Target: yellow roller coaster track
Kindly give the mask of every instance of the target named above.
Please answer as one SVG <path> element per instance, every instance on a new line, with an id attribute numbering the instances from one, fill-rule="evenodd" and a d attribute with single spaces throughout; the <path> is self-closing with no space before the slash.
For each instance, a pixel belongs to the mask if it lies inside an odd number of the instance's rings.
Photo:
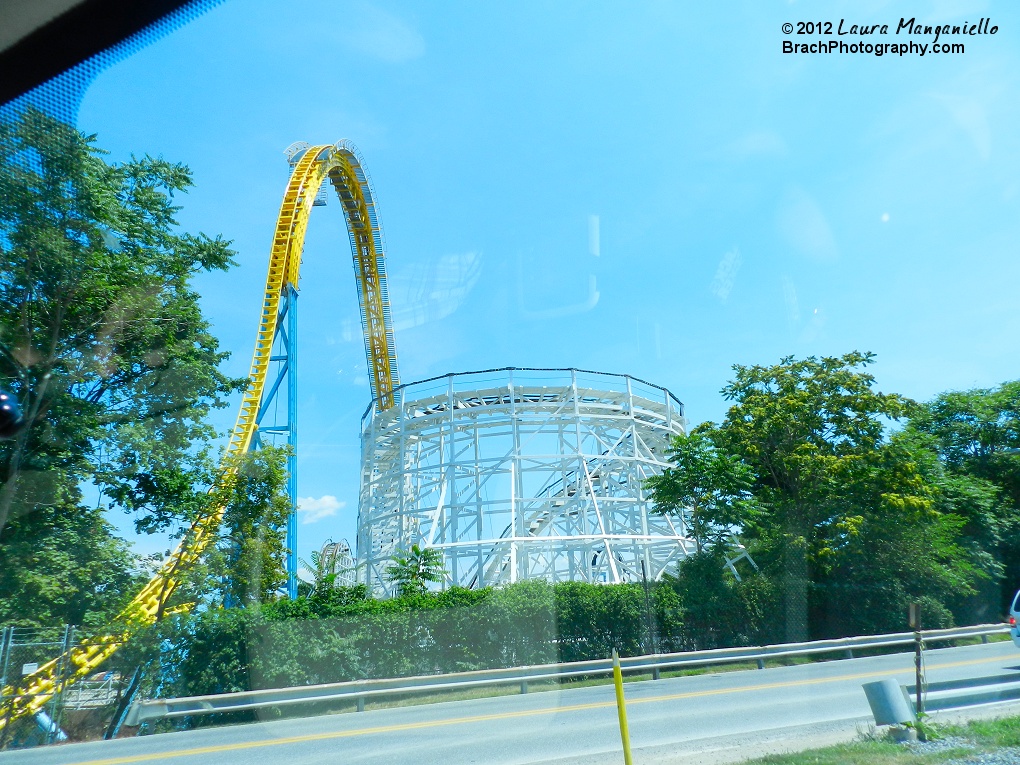
<path id="1" fill-rule="evenodd" d="M 272 242 L 267 278 L 249 380 L 224 457 L 218 482 L 209 492 L 215 494 L 233 479 L 236 459 L 250 448 L 255 433 L 284 291 L 297 286 L 306 230 L 315 198 L 326 179 L 332 184 L 342 204 L 350 237 L 373 397 L 382 409 L 393 406 L 393 391 L 399 385 L 386 284 L 383 242 L 370 183 L 357 150 L 345 141 L 333 145 L 311 146 L 297 159 L 282 202 Z M 0 730 L 11 720 L 41 711 L 58 691 L 91 674 L 138 630 L 153 623 L 169 613 L 189 610 L 190 603 L 168 610 L 167 604 L 186 571 L 215 539 L 226 507 L 217 501 L 207 515 L 197 520 L 156 574 L 115 619 L 119 632 L 84 641 L 65 656 L 45 664 L 13 686 L 2 689 L 10 707 L 0 710 Z"/>

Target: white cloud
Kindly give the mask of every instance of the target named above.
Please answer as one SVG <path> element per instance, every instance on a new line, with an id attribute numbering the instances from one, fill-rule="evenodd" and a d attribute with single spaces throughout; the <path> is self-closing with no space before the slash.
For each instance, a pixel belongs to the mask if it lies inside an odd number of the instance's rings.
<path id="1" fill-rule="evenodd" d="M 336 515 L 337 512 L 346 506 L 346 502 L 340 501 L 333 495 L 324 495 L 318 498 L 312 497 L 298 497 L 298 512 L 302 518 L 302 524 L 312 524 L 324 518 Z"/>

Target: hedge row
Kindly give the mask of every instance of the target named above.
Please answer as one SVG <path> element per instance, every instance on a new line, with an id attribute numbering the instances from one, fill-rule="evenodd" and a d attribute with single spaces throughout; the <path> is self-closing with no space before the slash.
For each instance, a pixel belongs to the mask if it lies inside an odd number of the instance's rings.
<path id="1" fill-rule="evenodd" d="M 212 610 L 166 623 L 148 644 L 159 660 L 150 664 L 150 692 L 164 696 L 196 695 L 282 686 L 496 668 L 606 658 L 614 647 L 623 655 L 711 648 L 768 641 L 773 638 L 764 627 L 772 593 L 765 578 L 751 578 L 740 584 L 723 575 L 715 560 L 686 562 L 679 576 L 645 589 L 641 584 L 608 585 L 532 582 L 479 590 L 456 588 L 440 593 L 386 600 L 369 599 L 361 587 L 334 590 L 321 597 L 274 602 L 260 607 Z"/>

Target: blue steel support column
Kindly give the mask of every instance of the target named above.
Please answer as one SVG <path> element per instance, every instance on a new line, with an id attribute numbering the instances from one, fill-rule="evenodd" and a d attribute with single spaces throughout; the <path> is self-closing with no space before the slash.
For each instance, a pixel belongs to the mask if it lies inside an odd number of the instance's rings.
<path id="1" fill-rule="evenodd" d="M 297 539 L 297 415 L 297 291 L 291 284 L 287 288 L 287 339 L 288 371 L 287 375 L 288 441 L 290 452 L 288 459 L 288 489 L 291 505 L 288 517 L 286 539 L 287 549 L 288 597 L 294 600 L 297 596 L 297 584 L 298 562 Z"/>

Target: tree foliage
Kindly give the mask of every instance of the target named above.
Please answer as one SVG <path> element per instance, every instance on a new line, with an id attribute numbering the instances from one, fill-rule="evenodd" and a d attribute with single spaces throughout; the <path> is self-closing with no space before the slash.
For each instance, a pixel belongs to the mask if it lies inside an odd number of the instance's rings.
<path id="1" fill-rule="evenodd" d="M 305 593 L 309 597 L 324 593 L 336 587 L 342 586 L 345 576 L 353 576 L 354 568 L 350 564 L 350 559 L 343 561 L 333 548 L 334 552 L 311 551 L 309 560 L 301 559 L 300 562 L 305 570 L 312 576 L 312 581 L 303 583 L 306 587 Z"/>
<path id="2" fill-rule="evenodd" d="M 208 507 L 214 465 L 207 414 L 242 384 L 217 370 L 224 357 L 203 315 L 190 280 L 199 272 L 226 269 L 233 263 L 228 241 L 178 230 L 176 199 L 192 185 L 191 172 L 183 165 L 148 156 L 117 163 L 106 162 L 94 138 L 31 108 L 14 121 L 0 124 L 0 388 L 13 392 L 28 423 L 14 439 L 0 443 L 0 621 L 36 626 L 72 623 L 100 628 L 132 596 L 145 568 L 102 517 L 106 507 L 131 513 L 139 531 L 181 530 Z"/>
<path id="3" fill-rule="evenodd" d="M 312 576 L 312 582 L 303 582 L 306 586 L 301 593 L 309 597 L 334 587 L 339 573 L 333 571 L 320 551 L 311 551 L 309 560 L 300 559 L 301 566 Z"/>
<path id="4" fill-rule="evenodd" d="M 991 389 L 978 389 L 943 393 L 915 414 L 911 421 L 914 429 L 932 435 L 941 458 L 952 470 L 977 476 L 994 482 L 1008 491 L 1014 503 L 1020 502 L 1020 456 L 1016 453 L 1020 446 L 1020 381 L 1013 381 Z"/>
<path id="5" fill-rule="evenodd" d="M 414 543 L 409 550 L 394 555 L 393 562 L 386 570 L 389 581 L 396 586 L 398 594 L 406 596 L 426 593 L 429 583 L 441 583 L 447 575 L 443 562 L 442 552 L 436 548 L 422 547 Z"/>
<path id="6" fill-rule="evenodd" d="M 990 511 L 987 488 L 952 475 L 926 440 L 911 430 L 890 437 L 891 428 L 924 410 L 904 397 L 875 391 L 873 376 L 865 370 L 874 360 L 873 354 L 854 352 L 838 357 L 785 358 L 771 366 L 734 366 L 734 379 L 721 391 L 731 405 L 720 425 L 707 423 L 673 445 L 674 466 L 650 483 L 655 500 L 664 511 L 690 513 L 695 536 L 704 535 L 704 519 L 717 530 L 736 526 L 780 598 L 783 638 L 797 640 L 816 635 L 848 634 L 900 628 L 907 603 L 923 597 L 942 605 L 930 608 L 930 623 L 951 621 L 947 603 L 973 592 L 975 583 L 994 573 L 995 565 L 978 545 L 969 545 L 964 534 L 969 518 L 980 518 Z M 755 511 L 741 518 L 741 509 L 750 506 Z"/>
<path id="7" fill-rule="evenodd" d="M 945 392 L 921 408 L 911 419 L 910 428 L 918 438 L 923 438 L 945 467 L 946 498 L 966 521 L 962 530 L 964 543 L 988 575 L 988 580 L 970 606 L 987 618 L 995 618 L 1006 610 L 1020 576 L 1020 381 L 1011 381 L 994 388 Z"/>
<path id="8" fill-rule="evenodd" d="M 286 447 L 265 446 L 240 456 L 231 467 L 233 476 L 219 486 L 214 501 L 223 504 L 225 509 L 217 546 L 208 553 L 205 567 L 196 571 L 191 589 L 194 597 L 212 605 L 252 606 L 275 599 L 287 582 L 285 533 L 291 503 L 287 492 Z"/>
<path id="9" fill-rule="evenodd" d="M 687 560 L 675 574 L 656 584 L 647 602 L 640 584 L 605 585 L 576 582 L 553 584 L 536 580 L 474 590 L 457 587 L 396 598 L 369 598 L 364 587 L 335 587 L 294 601 L 282 599 L 248 609 L 211 609 L 168 621 L 148 643 L 155 656 L 149 695 L 181 696 L 361 679 L 418 675 L 607 658 L 614 647 L 624 656 L 640 655 L 647 650 L 649 621 L 656 625 L 660 650 L 675 651 L 769 642 L 773 595 L 765 579 L 749 578 L 740 584 L 725 574 L 707 552 Z M 196 725 L 215 721 L 208 718 L 195 718 Z"/>
<path id="10" fill-rule="evenodd" d="M 808 358 L 800 361 L 788 356 L 775 366 L 734 366 L 735 378 L 721 390 L 725 399 L 733 402 L 713 440 L 754 470 L 758 492 L 772 502 L 773 514 L 791 537 L 807 537 L 817 528 L 833 521 L 826 498 L 832 490 L 834 481 L 881 447 L 885 425 L 906 415 L 911 402 L 895 394 L 883 394 L 873 390 L 874 378 L 862 370 L 874 361 L 873 355 L 853 352 L 840 357 Z"/>
<path id="11" fill-rule="evenodd" d="M 656 513 L 682 516 L 686 523 L 688 533 L 694 538 L 698 552 L 714 550 L 724 545 L 735 532 L 751 529 L 759 512 L 752 491 L 755 476 L 737 456 L 720 452 L 712 443 L 709 429 L 693 431 L 689 436 L 678 436 L 672 442 L 666 456 L 674 464 L 647 481 Z"/>
<path id="12" fill-rule="evenodd" d="M 40 112 L 29 110 L 17 121 L 0 125 L 0 309 L 0 381 L 18 396 L 29 425 L 16 440 L 0 444 L 0 532 L 9 521 L 51 506 L 70 487 L 93 482 L 110 504 L 134 513 L 140 530 L 165 529 L 193 517 L 205 507 L 205 488 L 211 482 L 209 442 L 214 434 L 205 419 L 211 407 L 224 406 L 224 396 L 241 385 L 217 370 L 225 355 L 210 332 L 190 280 L 197 272 L 229 268 L 233 254 L 224 240 L 177 231 L 175 196 L 192 186 L 191 172 L 183 165 L 150 156 L 107 164 L 93 139 Z"/>
<path id="13" fill-rule="evenodd" d="M 959 595 L 970 593 L 982 574 L 976 558 L 964 547 L 961 531 L 965 523 L 935 455 L 907 434 L 897 434 L 849 472 L 831 498 L 840 511 L 838 520 L 812 549 L 810 611 L 814 632 L 826 635 L 884 632 L 902 629 L 909 602 L 925 602 L 925 622 L 930 627 L 951 626 L 953 619 L 946 605 Z"/>
<path id="14" fill-rule="evenodd" d="M 82 625 L 89 631 L 103 629 L 135 593 L 144 579 L 139 561 L 124 541 L 116 537 L 100 508 L 84 505 L 78 492 L 70 490 L 52 504 L 11 521 L 0 537 L 0 624 L 27 627 L 46 627 L 68 624 Z"/>

